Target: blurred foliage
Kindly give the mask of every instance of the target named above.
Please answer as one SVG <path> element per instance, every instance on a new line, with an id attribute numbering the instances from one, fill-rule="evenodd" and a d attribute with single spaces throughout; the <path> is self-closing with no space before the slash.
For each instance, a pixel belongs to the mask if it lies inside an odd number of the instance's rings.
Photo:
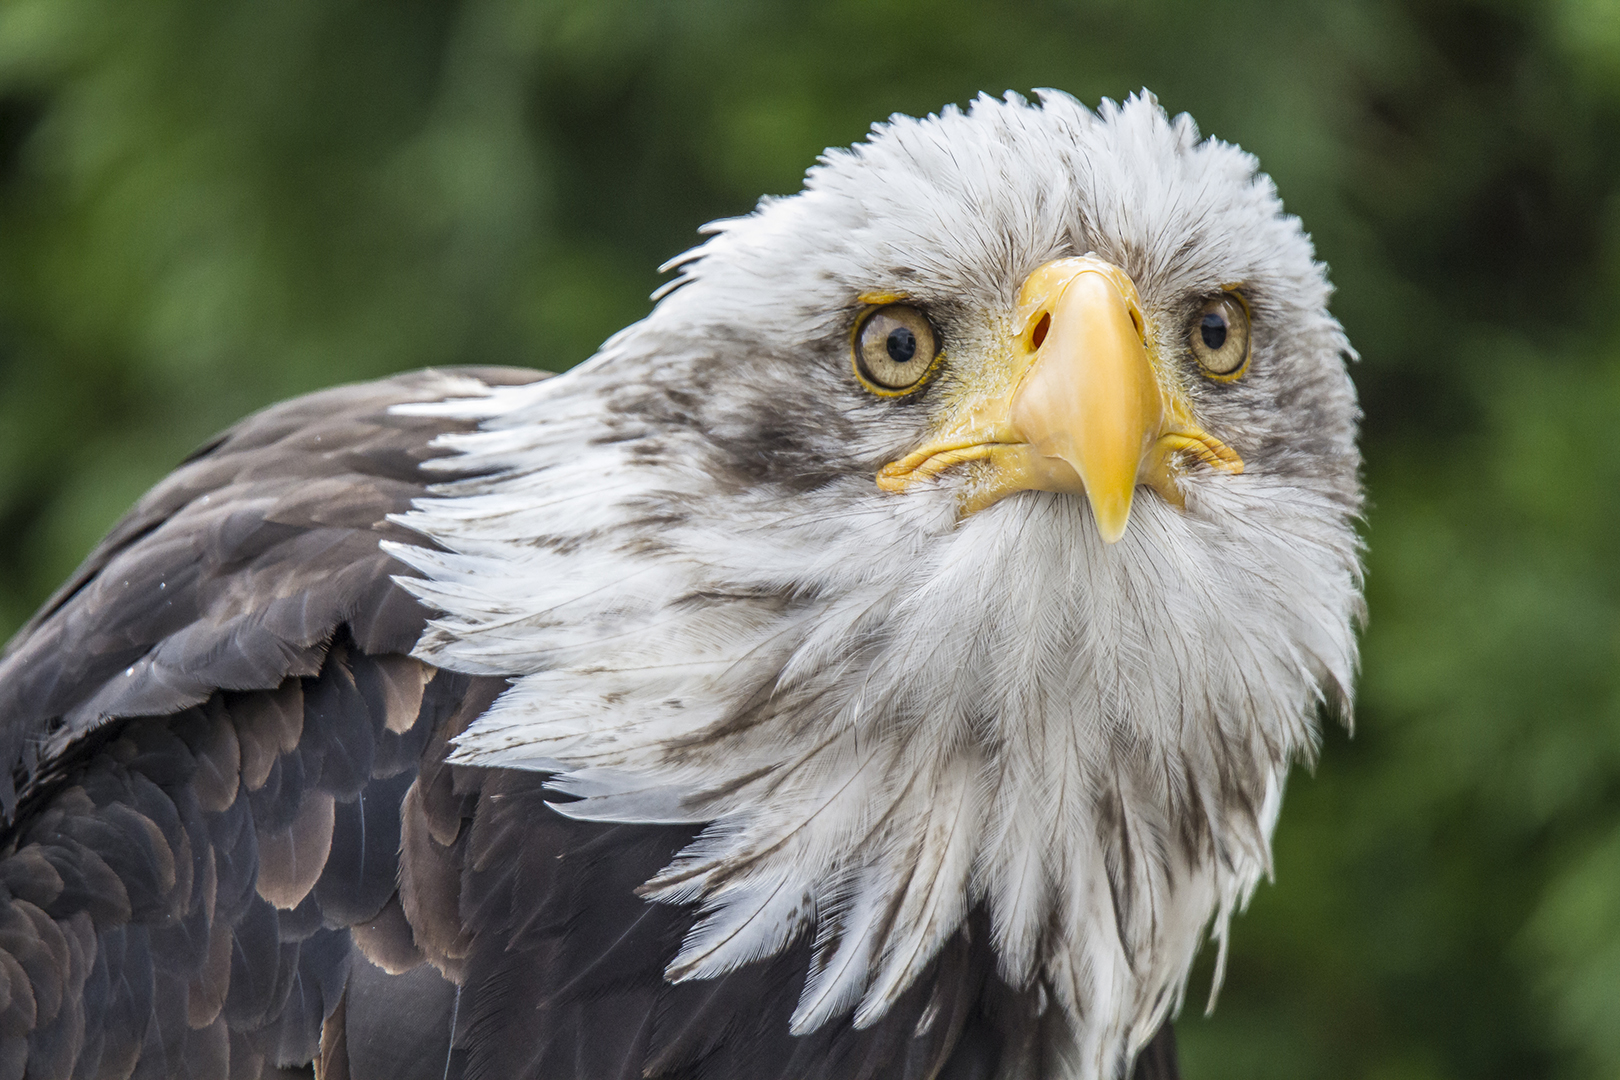
<path id="1" fill-rule="evenodd" d="M 1367 414 L 1370 624 L 1355 738 L 1330 730 L 1316 776 L 1296 776 L 1277 840 L 1278 877 L 1236 927 L 1229 982 L 1211 1020 L 1191 1002 L 1181 1026 L 1189 1078 L 1522 1078 L 1620 1075 L 1620 457 L 1603 442 L 1620 405 L 1620 168 L 1620 3 L 1615 0 L 1018 0 L 849 0 L 824 4 L 702 0 L 0 0 L 0 631 L 18 625 L 126 505 L 191 447 L 250 408 L 318 386 L 431 364 L 516 363 L 564 369 L 647 308 L 658 264 L 687 245 L 701 221 L 747 211 L 761 192 L 789 192 L 822 147 L 859 140 L 870 121 L 1008 88 L 1062 87 L 1090 102 L 1150 85 L 1169 108 L 1258 153 L 1335 271 L 1338 312 L 1364 357 L 1355 371 Z"/>

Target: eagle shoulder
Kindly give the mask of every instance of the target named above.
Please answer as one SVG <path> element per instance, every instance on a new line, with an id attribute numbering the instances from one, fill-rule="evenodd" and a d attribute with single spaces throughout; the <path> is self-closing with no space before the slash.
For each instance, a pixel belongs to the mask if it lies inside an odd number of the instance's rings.
<path id="1" fill-rule="evenodd" d="M 395 404 L 487 393 L 490 387 L 536 380 L 538 372 L 483 369 L 420 373 L 313 394 L 257 413 L 200 450 L 139 502 L 9 645 L 0 664 L 0 749 L 7 824 L 0 840 L 0 1079 L 78 1075 L 271 1076 L 311 1061 L 348 988 L 408 974 L 417 1008 L 430 1010 L 454 988 L 426 960 L 399 908 L 401 809 L 433 734 L 461 709 L 481 711 L 506 684 L 437 670 L 408 657 L 425 614 L 391 579 L 409 570 L 379 551 L 378 540 L 406 534 L 386 519 L 426 492 L 433 439 L 464 424 L 392 413 Z M 428 1023 L 443 1063 L 451 1028 Z"/>
<path id="2" fill-rule="evenodd" d="M 485 368 L 420 372 L 327 390 L 275 405 L 243 421 L 201 449 L 141 499 L 7 646 L 0 668 L 0 796 L 7 817 L 41 765 L 109 718 L 172 714 L 204 701 L 216 690 L 275 689 L 287 675 L 314 676 L 336 626 L 345 623 L 359 648 L 370 653 L 408 652 L 421 632 L 425 613 L 391 578 L 413 572 L 378 549 L 378 540 L 418 538 L 386 519 L 426 492 L 419 463 L 435 455 L 433 438 L 469 426 L 466 422 L 392 413 L 395 404 L 486 393 L 488 387 L 533 382 L 542 372 Z"/>

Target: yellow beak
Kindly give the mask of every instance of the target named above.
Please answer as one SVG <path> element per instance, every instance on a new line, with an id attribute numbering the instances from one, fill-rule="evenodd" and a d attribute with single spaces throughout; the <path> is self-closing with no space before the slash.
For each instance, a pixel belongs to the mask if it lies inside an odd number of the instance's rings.
<path id="1" fill-rule="evenodd" d="M 877 483 L 886 490 L 899 491 L 957 464 L 978 461 L 963 509 L 969 514 L 1019 490 L 1044 490 L 1086 495 L 1102 540 L 1111 544 L 1123 537 L 1137 486 L 1146 484 L 1178 507 L 1183 503 L 1177 479 L 1189 457 L 1231 474 L 1242 471 L 1242 460 L 1228 447 L 1197 426 L 1183 397 L 1161 379 L 1146 346 L 1144 320 L 1134 284 L 1120 268 L 1089 256 L 1056 260 L 1037 269 L 1022 285 L 1010 350 L 1010 370 L 999 372 L 989 393 L 969 393 L 950 414 L 938 438 L 880 471 Z"/>

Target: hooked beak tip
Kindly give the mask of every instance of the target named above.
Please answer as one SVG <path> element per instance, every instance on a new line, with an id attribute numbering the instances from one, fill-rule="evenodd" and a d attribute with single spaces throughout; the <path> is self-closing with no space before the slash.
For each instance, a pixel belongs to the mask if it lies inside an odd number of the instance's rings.
<path id="1" fill-rule="evenodd" d="M 1110 494 L 1099 497 L 1088 495 L 1099 536 L 1105 544 L 1112 545 L 1118 542 L 1125 533 L 1131 513 L 1134 490 L 1128 489 L 1122 494 Z"/>

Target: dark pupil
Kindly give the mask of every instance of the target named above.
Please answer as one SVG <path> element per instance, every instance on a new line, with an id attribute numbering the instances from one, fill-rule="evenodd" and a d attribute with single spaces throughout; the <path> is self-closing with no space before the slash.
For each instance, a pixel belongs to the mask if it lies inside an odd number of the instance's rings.
<path id="1" fill-rule="evenodd" d="M 1200 333 L 1205 346 L 1214 351 L 1218 351 L 1225 344 L 1228 332 L 1226 320 L 1223 316 L 1217 313 L 1212 312 L 1204 315 L 1200 325 Z"/>
<path id="2" fill-rule="evenodd" d="M 906 327 L 896 327 L 889 332 L 886 341 L 887 352 L 892 361 L 898 364 L 905 364 L 913 358 L 916 352 L 917 343 L 914 333 Z"/>

